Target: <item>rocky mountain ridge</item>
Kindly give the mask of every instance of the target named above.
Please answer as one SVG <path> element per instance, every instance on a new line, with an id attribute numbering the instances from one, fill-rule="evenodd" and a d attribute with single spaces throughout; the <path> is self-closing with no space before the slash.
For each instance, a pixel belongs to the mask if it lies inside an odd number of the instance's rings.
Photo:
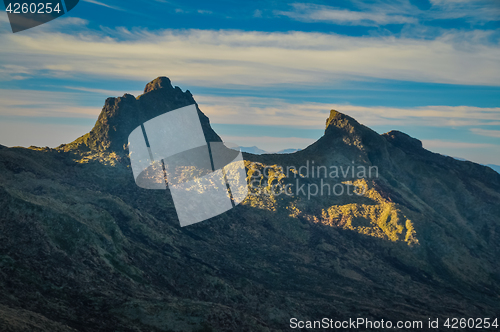
<path id="1" fill-rule="evenodd" d="M 500 272 L 497 260 L 500 254 L 500 175 L 487 167 L 439 155 L 425 150 L 418 140 L 396 130 L 380 135 L 345 114 L 333 110 L 326 122 L 325 135 L 306 149 L 290 154 L 244 155 L 253 194 L 242 204 L 224 214 L 198 224 L 180 228 L 169 191 L 144 190 L 135 185 L 128 158 L 127 137 L 140 124 L 166 111 L 196 103 L 191 93 L 172 86 L 168 78 L 158 78 L 147 85 L 144 94 L 136 98 L 130 95 L 108 99 L 91 133 L 56 149 L 34 148 L 0 148 L 0 331 L 288 331 L 290 318 L 316 320 L 328 317 L 339 319 L 362 317 L 375 320 L 426 320 L 430 317 L 494 317 L 500 310 Z M 313 160 L 316 166 L 335 167 L 378 167 L 378 176 L 359 176 L 348 171 L 345 176 L 300 176 L 296 173 L 283 174 L 286 167 L 312 165 Z M 291 196 L 271 191 L 279 184 L 307 188 L 324 185 L 357 186 L 365 189 L 362 195 L 312 195 L 297 191 Z M 206 118 L 198 108 L 207 141 L 221 141 Z"/>

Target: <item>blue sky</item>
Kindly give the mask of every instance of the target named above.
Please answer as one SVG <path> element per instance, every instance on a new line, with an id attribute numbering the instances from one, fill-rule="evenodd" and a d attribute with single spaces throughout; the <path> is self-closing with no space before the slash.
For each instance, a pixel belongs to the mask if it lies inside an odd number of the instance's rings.
<path id="1" fill-rule="evenodd" d="M 71 141 L 91 129 L 107 97 L 141 93 L 146 83 L 158 76 L 168 76 L 174 84 L 191 91 L 202 109 L 210 118 L 214 128 L 225 139 L 244 146 L 256 145 L 269 152 L 287 148 L 304 148 L 322 135 L 326 117 L 332 108 L 349 115 L 380 133 L 398 129 L 422 140 L 425 147 L 433 151 L 482 163 L 500 164 L 500 1 L 492 0 L 299 1 L 175 1 L 81 0 L 77 7 L 65 16 L 38 27 L 14 34 L 10 30 L 6 13 L 0 13 L 0 143 L 10 146 L 54 146 Z"/>

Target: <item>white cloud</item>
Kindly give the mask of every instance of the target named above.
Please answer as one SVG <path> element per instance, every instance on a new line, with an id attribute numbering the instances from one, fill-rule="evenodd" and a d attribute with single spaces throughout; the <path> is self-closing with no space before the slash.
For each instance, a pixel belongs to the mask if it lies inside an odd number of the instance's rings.
<path id="1" fill-rule="evenodd" d="M 16 90 L 0 89 L 0 115 L 12 117 L 47 117 L 70 118 L 83 118 L 96 119 L 101 109 L 100 107 L 92 107 L 82 106 L 78 104 L 78 100 L 82 96 L 77 94 L 48 91 L 30 90 Z"/>
<path id="2" fill-rule="evenodd" d="M 472 132 L 478 135 L 490 137 L 500 138 L 500 130 L 491 130 L 476 128 L 472 128 L 474 129 L 471 129 Z"/>
<path id="3" fill-rule="evenodd" d="M 324 129 L 325 120 L 328 116 L 331 109 L 335 109 L 352 117 L 366 126 L 391 125 L 395 128 L 410 125 L 414 126 L 449 127 L 476 126 L 489 126 L 500 125 L 500 108 L 484 108 L 469 106 L 431 106 L 408 108 L 399 108 L 379 106 L 368 107 L 363 106 L 329 103 L 291 103 L 280 99 L 266 98 L 216 96 L 194 95 L 201 108 L 210 118 L 212 123 L 233 124 L 268 125 L 315 129 Z"/>
<path id="4" fill-rule="evenodd" d="M 435 19 L 449 19 L 464 18 L 471 22 L 475 23 L 479 22 L 498 21 L 500 20 L 500 6 L 497 0 L 430 0 L 432 5 L 430 13 L 431 17 Z"/>
<path id="5" fill-rule="evenodd" d="M 424 148 L 446 155 L 457 157 L 483 164 L 500 164 L 500 154 L 498 154 L 498 145 L 485 143 L 476 143 L 442 140 L 426 140 L 422 140 Z"/>
<path id="6" fill-rule="evenodd" d="M 276 15 L 286 16 L 300 21 L 311 22 L 324 22 L 345 25 L 375 26 L 391 24 L 414 23 L 418 23 L 416 18 L 406 14 L 402 15 L 388 13 L 379 10 L 370 12 L 366 11 L 354 11 L 342 9 L 338 9 L 331 7 L 322 5 L 297 3 L 292 5 L 294 10 L 290 11 L 275 11 Z"/>
<path id="7" fill-rule="evenodd" d="M 123 9 L 117 6 L 113 6 L 103 3 L 99 1 L 93 0 L 82 0 L 85 2 L 91 3 L 97 5 L 112 9 L 116 10 L 123 11 Z"/>
<path id="8" fill-rule="evenodd" d="M 454 141 L 434 140 L 422 140 L 424 148 L 429 149 L 441 149 L 445 148 L 458 149 L 467 149 L 488 148 L 492 148 L 496 147 L 496 145 L 484 143 L 474 143 Z"/>
<path id="9" fill-rule="evenodd" d="M 430 106 L 407 108 L 400 108 L 380 106 L 364 106 L 330 103 L 296 103 L 274 98 L 240 97 L 205 95 L 199 95 L 195 94 L 195 98 L 203 112 L 208 115 L 212 123 L 223 124 L 273 126 L 308 129 L 324 129 L 325 120 L 329 115 L 330 109 L 335 109 L 352 117 L 361 123 L 370 127 L 391 125 L 395 128 L 406 126 L 454 127 L 487 126 L 491 128 L 500 125 L 500 108 L 484 108 L 469 106 Z M 37 90 L 26 90 L 0 89 L 0 115 L 7 116 L 20 116 L 80 118 L 96 118 L 100 111 L 105 97 L 117 97 L 129 92 L 138 97 L 142 91 L 133 91 L 96 89 L 83 87 L 68 86 L 65 88 L 76 92 L 61 92 Z M 475 128 L 470 130 L 478 135 L 498 137 L 500 131 L 485 129 Z M 84 100 L 86 105 L 90 102 L 96 106 L 81 106 Z"/>
<path id="10" fill-rule="evenodd" d="M 242 97 L 224 97 L 200 95 L 194 95 L 201 109 L 210 119 L 212 123 L 276 126 L 298 127 L 305 128 L 321 128 L 325 120 L 329 113 L 329 104 L 312 103 L 306 104 L 292 104 L 279 99 Z"/>
<path id="11" fill-rule="evenodd" d="M 22 66 L 16 65 L 0 65 L 0 81 L 4 81 L 17 80 L 25 79 L 28 75 L 32 73 L 28 68 Z"/>
<path id="12" fill-rule="evenodd" d="M 129 94 L 133 95 L 137 97 L 143 93 L 143 91 L 136 91 L 114 90 L 98 89 L 81 87 L 69 86 L 64 87 L 67 89 L 79 91 L 88 92 L 94 94 L 98 94 L 110 97 L 115 97 L 122 96 L 125 94 Z"/>
<path id="13" fill-rule="evenodd" d="M 292 9 L 288 11 L 274 11 L 277 16 L 286 16 L 292 19 L 305 22 L 314 22 L 329 23 L 341 25 L 368 26 L 382 26 L 390 24 L 400 24 L 425 25 L 427 21 L 447 19 L 457 19 L 462 18 L 473 24 L 484 24 L 485 22 L 498 21 L 500 16 L 500 5 L 498 5 L 498 0 L 431 0 L 431 7 L 426 10 L 421 10 L 406 0 L 379 1 L 375 0 L 370 2 L 356 1 L 351 2 L 358 8 L 354 10 L 341 9 L 330 6 L 306 3 L 297 3 L 291 4 Z"/>
<path id="14" fill-rule="evenodd" d="M 411 81 L 476 85 L 500 85 L 500 46 L 492 44 L 485 44 L 463 33 L 448 34 L 433 40 L 387 37 L 349 37 L 332 34 L 296 32 L 281 33 L 200 30 L 168 30 L 153 32 L 139 29 L 129 30 L 122 28 L 114 30 L 106 29 L 100 34 L 86 30 L 78 34 L 52 33 L 41 30 L 28 31 L 24 34 L 0 34 L 0 62 L 21 67 L 34 74 L 41 71 L 50 75 L 90 75 L 95 78 L 101 77 L 142 80 L 146 81 L 161 75 L 166 75 L 178 82 L 207 86 L 219 86 L 293 84 L 322 85 L 341 80 L 365 77 Z"/>

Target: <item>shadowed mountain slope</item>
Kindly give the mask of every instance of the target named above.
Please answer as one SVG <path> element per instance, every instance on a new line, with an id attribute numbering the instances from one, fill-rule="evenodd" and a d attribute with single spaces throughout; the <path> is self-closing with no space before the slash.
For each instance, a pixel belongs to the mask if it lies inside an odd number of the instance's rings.
<path id="1" fill-rule="evenodd" d="M 324 136 L 306 149 L 290 154 L 244 155 L 252 194 L 240 205 L 224 214 L 181 229 L 169 191 L 141 189 L 135 185 L 128 157 L 127 138 L 129 133 L 143 122 L 170 110 L 195 103 L 191 94 L 171 85 L 167 78 L 158 78 L 147 85 L 144 94 L 136 98 L 130 95 L 107 100 L 96 124 L 90 133 L 56 149 L 38 148 L 0 148 L 0 331 L 288 331 L 291 317 L 306 320 L 364 318 L 375 320 L 422 320 L 425 325 L 429 317 L 495 317 L 500 311 L 500 244 L 500 175 L 487 167 L 439 155 L 423 149 L 420 141 L 396 130 L 380 135 L 345 114 L 333 110 L 327 120 Z M 207 117 L 198 109 L 207 141 L 221 141 L 211 128 Z M 344 189 L 343 195 L 312 194 L 311 190 L 327 187 Z M 294 195 L 287 195 L 277 189 L 289 184 Z M 305 175 L 312 164 L 326 168 Z M 374 170 L 373 174 L 361 174 L 363 170 Z M 348 195 L 348 188 L 359 191 Z"/>

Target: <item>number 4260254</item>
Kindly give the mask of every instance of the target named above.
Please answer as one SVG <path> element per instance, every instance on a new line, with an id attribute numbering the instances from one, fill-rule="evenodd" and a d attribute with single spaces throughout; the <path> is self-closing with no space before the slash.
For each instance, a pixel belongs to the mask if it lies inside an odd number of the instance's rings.
<path id="1" fill-rule="evenodd" d="M 20 14 L 22 13 L 25 14 L 29 13 L 34 14 L 50 14 L 54 12 L 59 13 L 61 12 L 60 5 L 61 4 L 57 3 L 54 8 L 52 3 L 9 3 L 5 11 L 9 13 Z"/>
<path id="2" fill-rule="evenodd" d="M 498 318 L 475 318 L 477 319 L 471 318 L 468 319 L 464 318 L 449 318 L 444 322 L 444 327 L 454 329 L 458 329 L 458 328 L 462 329 L 466 328 L 473 329 L 487 329 L 492 328 L 497 329 L 499 325 L 498 322 Z"/>

